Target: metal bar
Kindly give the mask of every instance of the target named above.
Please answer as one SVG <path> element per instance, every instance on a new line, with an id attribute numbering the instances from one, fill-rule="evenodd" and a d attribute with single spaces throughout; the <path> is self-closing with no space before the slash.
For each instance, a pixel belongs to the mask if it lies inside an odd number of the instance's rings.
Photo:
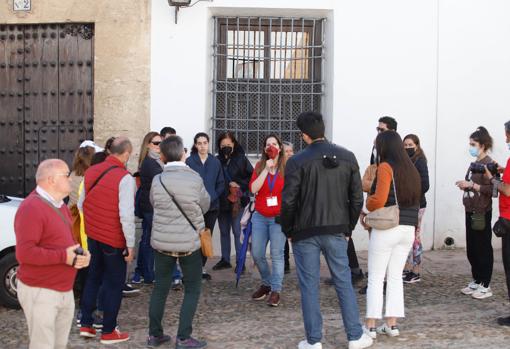
<path id="1" fill-rule="evenodd" d="M 261 98 L 262 94 L 261 92 L 262 80 L 265 76 L 266 65 L 264 60 L 263 70 L 262 75 L 262 79 L 259 77 L 257 80 L 257 112 L 256 123 L 258 129 L 260 125 L 261 109 Z M 264 32 L 264 37 L 263 46 L 264 44 L 263 53 L 264 51 L 263 56 L 266 56 L 265 49 L 267 37 L 266 36 L 265 31 L 262 30 L 262 21 L 260 17 L 259 20 L 258 26 L 259 36 L 259 45 L 260 47 L 261 37 L 261 33 Z M 260 62 L 260 55 L 261 51 L 259 48 L 258 53 L 258 58 Z M 257 136 L 257 144 L 258 142 L 259 133 L 258 131 L 256 132 Z M 248 94 L 252 93 L 248 90 Z"/>
<path id="2" fill-rule="evenodd" d="M 300 105 L 300 110 L 301 114 L 304 110 L 303 109 L 303 87 L 304 75 L 304 71 L 303 67 L 307 64 L 308 64 L 308 60 L 305 60 L 305 56 L 303 47 L 305 40 L 304 20 L 302 20 L 301 33 L 301 44 L 302 48 L 300 52 L 301 59 L 300 63 L 301 69 L 300 90 L 301 88 Z"/>
<path id="3" fill-rule="evenodd" d="M 213 133 L 213 128 L 216 121 L 216 113 L 217 91 L 217 81 L 218 83 L 217 74 L 218 74 L 217 67 L 218 58 L 215 52 L 218 48 L 217 43 L 218 41 L 217 32 L 219 28 L 218 25 L 218 17 L 213 17 L 214 22 L 213 35 L 213 65 L 212 69 L 213 75 L 212 87 L 213 91 L 212 106 L 212 110 L 210 121 L 210 127 L 211 133 L 212 145 L 214 145 L 216 141 L 216 135 L 214 131 Z M 211 151 L 214 155 L 214 151 L 212 148 Z"/>
<path id="4" fill-rule="evenodd" d="M 250 94 L 246 94 L 246 128 L 247 130 L 249 126 L 250 112 Z M 251 79 L 256 78 L 256 65 L 254 65 L 253 68 L 253 76 L 250 76 L 250 78 L 247 82 L 246 90 L 250 92 L 250 83 Z M 248 46 L 251 43 L 250 36 L 251 31 L 250 30 L 251 19 L 249 16 L 248 21 Z M 248 131 L 245 132 L 245 137 L 247 146 L 249 145 L 248 143 L 249 139 L 248 135 Z M 248 61 L 250 57 L 249 51 L 248 52 Z M 254 36 L 254 40 L 255 42 L 255 38 Z M 255 36 L 255 31 L 254 34 Z"/>
<path id="5" fill-rule="evenodd" d="M 309 62 L 311 62 L 311 69 L 312 67 L 311 76 L 311 81 L 314 82 L 315 80 L 315 58 L 311 58 L 311 59 L 312 60 L 307 63 L 310 64 Z M 316 26 L 316 22 L 317 21 L 313 20 L 312 35 L 312 44 L 315 45 L 315 36 Z M 315 111 L 314 106 L 314 98 L 312 94 L 311 99 L 311 110 Z M 315 55 L 315 48 L 313 48 L 312 51 L 312 57 L 316 56 Z M 315 89 L 313 85 L 312 88 L 312 92 L 315 93 Z"/>

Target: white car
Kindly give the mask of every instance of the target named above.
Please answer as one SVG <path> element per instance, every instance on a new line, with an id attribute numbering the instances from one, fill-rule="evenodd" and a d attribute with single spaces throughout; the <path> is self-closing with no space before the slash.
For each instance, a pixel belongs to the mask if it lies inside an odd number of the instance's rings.
<path id="1" fill-rule="evenodd" d="M 14 229 L 14 219 L 17 209 L 23 200 L 20 198 L 8 197 L 1 195 L 0 198 L 0 259 L 0 303 L 9 308 L 19 308 L 19 303 L 17 299 L 16 276 L 18 265 L 15 254 L 15 245 L 16 243 Z"/>

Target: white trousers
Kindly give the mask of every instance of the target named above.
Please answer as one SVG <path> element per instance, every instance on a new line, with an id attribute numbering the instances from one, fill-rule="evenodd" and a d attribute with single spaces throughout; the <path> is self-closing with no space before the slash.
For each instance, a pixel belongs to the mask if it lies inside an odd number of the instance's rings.
<path id="1" fill-rule="evenodd" d="M 382 315 L 384 298 L 383 292 L 383 288 L 385 277 L 387 282 L 386 293 L 386 306 L 385 317 L 404 317 L 404 298 L 402 274 L 408 255 L 414 241 L 415 227 L 404 225 L 400 225 L 394 228 L 386 230 L 379 230 L 373 229 L 370 236 L 368 255 L 368 278 L 366 318 L 382 319 Z"/>
<path id="2" fill-rule="evenodd" d="M 25 315 L 28 327 L 30 342 L 29 349 L 66 349 L 69 335 L 73 321 L 75 305 L 73 291 L 61 292 L 44 288 L 32 287 L 24 284 L 18 278 L 17 282 L 18 298 Z"/>

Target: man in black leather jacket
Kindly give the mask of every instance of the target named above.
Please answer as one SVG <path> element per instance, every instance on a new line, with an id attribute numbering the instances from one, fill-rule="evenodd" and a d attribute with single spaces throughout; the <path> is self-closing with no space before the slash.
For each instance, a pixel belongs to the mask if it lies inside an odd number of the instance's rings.
<path id="1" fill-rule="evenodd" d="M 346 149 L 330 143 L 324 137 L 325 126 L 321 114 L 310 112 L 299 114 L 297 124 L 308 147 L 288 160 L 285 172 L 285 182 L 282 194 L 281 223 L 284 233 L 291 238 L 302 299 L 302 309 L 307 339 L 299 343 L 299 349 L 314 348 L 321 348 L 322 324 L 319 301 L 320 267 L 320 253 L 323 253 L 329 268 L 341 307 L 342 316 L 350 348 L 366 348 L 372 344 L 372 339 L 363 333 L 359 317 L 359 311 L 355 294 L 352 285 L 347 253 L 348 239 L 357 222 L 363 203 L 363 196 L 358 164 L 354 154 Z"/>

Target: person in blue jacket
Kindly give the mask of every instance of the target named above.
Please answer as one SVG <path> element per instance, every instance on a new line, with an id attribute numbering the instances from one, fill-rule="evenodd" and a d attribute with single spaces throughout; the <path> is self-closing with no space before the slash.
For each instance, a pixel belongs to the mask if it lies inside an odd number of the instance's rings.
<path id="1" fill-rule="evenodd" d="M 204 216 L 205 226 L 210 230 L 212 235 L 219 213 L 220 204 L 218 199 L 223 193 L 225 189 L 224 177 L 220 161 L 213 155 L 209 151 L 209 144 L 210 140 L 208 134 L 202 132 L 195 134 L 193 146 L 191 150 L 191 155 L 187 158 L 186 163 L 189 167 L 198 173 L 202 177 L 206 189 L 210 197 L 211 201 L 210 207 L 208 211 Z M 210 281 L 211 277 L 207 272 L 205 268 L 207 257 L 203 257 L 203 269 L 202 278 Z"/>

